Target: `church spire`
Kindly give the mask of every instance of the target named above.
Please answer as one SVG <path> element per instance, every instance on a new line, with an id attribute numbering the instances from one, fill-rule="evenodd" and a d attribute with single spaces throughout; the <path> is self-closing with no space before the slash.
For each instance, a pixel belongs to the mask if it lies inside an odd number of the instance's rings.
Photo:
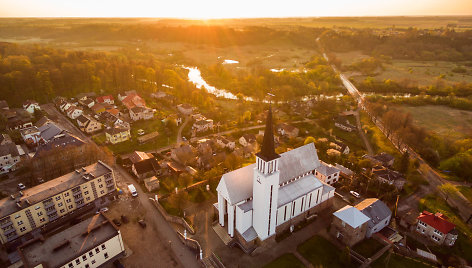
<path id="1" fill-rule="evenodd" d="M 269 109 L 268 111 L 265 130 L 262 144 L 260 152 L 256 154 L 257 156 L 267 162 L 276 159 L 280 157 L 275 151 L 274 136 L 273 130 L 272 115 L 271 105 L 269 105 Z"/>

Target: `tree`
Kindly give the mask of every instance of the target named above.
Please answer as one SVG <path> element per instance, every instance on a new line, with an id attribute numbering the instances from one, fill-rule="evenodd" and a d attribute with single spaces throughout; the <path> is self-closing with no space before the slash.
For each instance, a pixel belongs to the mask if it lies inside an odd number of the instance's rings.
<path id="1" fill-rule="evenodd" d="M 340 255 L 341 262 L 347 266 L 348 264 L 349 266 L 351 262 L 351 258 L 350 249 L 347 245 L 343 250 L 341 257 Z"/>
<path id="2" fill-rule="evenodd" d="M 188 193 L 185 191 L 179 191 L 179 192 L 175 194 L 175 193 L 170 196 L 168 200 L 169 200 L 169 204 L 170 203 L 179 210 L 179 214 L 181 215 L 183 214 L 182 212 L 184 208 L 185 208 L 189 201 Z"/>
<path id="3" fill-rule="evenodd" d="M 446 196 L 446 201 L 447 201 L 449 197 L 456 197 L 458 193 L 456 192 L 458 191 L 456 187 L 453 185 L 449 183 L 446 183 L 439 186 L 438 185 L 438 190 L 442 191 Z"/>
<path id="4" fill-rule="evenodd" d="M 314 137 L 310 136 L 309 136 L 305 139 L 304 143 L 305 145 L 311 143 L 315 143 L 316 141 L 316 139 Z"/>
<path id="5" fill-rule="evenodd" d="M 409 155 L 408 151 L 405 151 L 402 156 L 400 160 L 399 166 L 399 170 L 400 172 L 405 173 L 408 171 L 409 165 Z"/>
<path id="6" fill-rule="evenodd" d="M 193 176 L 188 173 L 183 173 L 179 176 L 178 180 L 180 185 L 182 185 L 187 191 L 189 186 L 191 185 L 193 181 Z"/>

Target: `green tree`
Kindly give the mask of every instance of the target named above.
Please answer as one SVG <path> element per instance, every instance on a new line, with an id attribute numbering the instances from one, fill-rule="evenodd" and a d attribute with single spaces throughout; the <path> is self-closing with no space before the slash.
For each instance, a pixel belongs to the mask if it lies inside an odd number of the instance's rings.
<path id="1" fill-rule="evenodd" d="M 305 145 L 311 143 L 315 143 L 316 141 L 316 139 L 314 137 L 310 136 L 309 136 L 305 139 L 304 143 Z"/>

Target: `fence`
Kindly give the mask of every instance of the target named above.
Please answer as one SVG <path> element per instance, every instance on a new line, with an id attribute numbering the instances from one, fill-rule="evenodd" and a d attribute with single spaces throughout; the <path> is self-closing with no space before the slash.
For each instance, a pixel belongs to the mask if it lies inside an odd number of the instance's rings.
<path id="1" fill-rule="evenodd" d="M 195 234 L 195 231 L 192 226 L 189 225 L 183 218 L 171 215 L 169 215 L 161 205 L 155 200 L 151 198 L 150 199 L 151 203 L 155 204 L 154 205 L 165 219 L 166 221 L 171 222 L 182 225 L 189 233 L 194 234 Z"/>

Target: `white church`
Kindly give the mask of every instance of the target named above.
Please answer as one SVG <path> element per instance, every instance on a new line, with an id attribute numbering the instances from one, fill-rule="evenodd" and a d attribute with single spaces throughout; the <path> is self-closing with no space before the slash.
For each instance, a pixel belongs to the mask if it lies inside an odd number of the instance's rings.
<path id="1" fill-rule="evenodd" d="M 241 244 L 247 246 L 253 245 L 257 238 L 262 241 L 275 236 L 276 233 L 287 229 L 324 208 L 329 207 L 334 195 L 335 188 L 320 181 L 313 174 L 320 164 L 315 147 L 313 143 L 308 144 L 279 155 L 275 151 L 271 108 L 269 107 L 263 141 L 260 152 L 256 154 L 256 163 L 233 171 L 223 175 L 217 187 L 218 201 L 217 207 L 220 226 L 227 226 L 227 233 L 232 237 L 236 237 Z"/>

